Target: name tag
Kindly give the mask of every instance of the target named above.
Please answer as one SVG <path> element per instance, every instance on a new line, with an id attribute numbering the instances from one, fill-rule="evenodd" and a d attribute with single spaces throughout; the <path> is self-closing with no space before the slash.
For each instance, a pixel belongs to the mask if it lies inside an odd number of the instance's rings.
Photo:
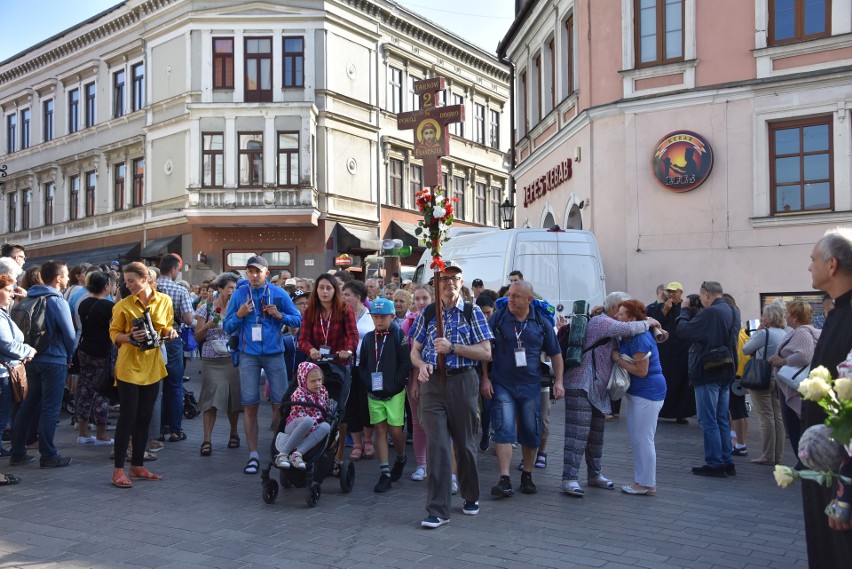
<path id="1" fill-rule="evenodd" d="M 328 356 L 331 352 L 331 348 L 328 346 L 320 346 L 319 351 L 322 357 L 323 356 Z"/>
<path id="2" fill-rule="evenodd" d="M 527 363 L 525 350 L 521 348 L 516 348 L 514 351 L 515 361 L 516 367 L 527 367 Z"/>
<path id="3" fill-rule="evenodd" d="M 251 333 L 252 341 L 257 342 L 262 342 L 262 325 L 256 325 L 252 326 Z"/>
<path id="4" fill-rule="evenodd" d="M 376 392 L 383 390 L 383 372 L 371 372 L 372 391 Z"/>

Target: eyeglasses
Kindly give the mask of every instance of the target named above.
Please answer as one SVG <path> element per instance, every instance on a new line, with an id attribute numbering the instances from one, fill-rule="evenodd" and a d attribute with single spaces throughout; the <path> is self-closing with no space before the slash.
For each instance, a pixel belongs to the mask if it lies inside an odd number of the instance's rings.
<path id="1" fill-rule="evenodd" d="M 459 282 L 461 279 L 461 277 L 455 276 L 441 276 L 439 280 L 442 282 Z"/>

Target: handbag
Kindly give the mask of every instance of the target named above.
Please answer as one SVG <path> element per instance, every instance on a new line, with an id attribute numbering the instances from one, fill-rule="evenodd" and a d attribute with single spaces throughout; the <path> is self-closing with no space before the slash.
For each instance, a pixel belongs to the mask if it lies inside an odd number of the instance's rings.
<path id="1" fill-rule="evenodd" d="M 4 362 L 0 362 L 9 371 L 9 382 L 12 389 L 13 402 L 18 403 L 24 400 L 28 392 L 28 387 L 26 371 L 24 364 L 19 364 L 15 366 L 12 366 Z"/>
<path id="2" fill-rule="evenodd" d="M 807 377 L 808 377 L 810 366 L 806 365 L 800 368 L 794 366 L 784 365 L 776 372 L 776 376 L 781 382 L 795 390 L 797 390 L 801 382 Z"/>
<path id="3" fill-rule="evenodd" d="M 607 389 L 611 400 L 616 401 L 621 399 L 630 387 L 630 376 L 626 369 L 614 362 L 613 365 Z"/>
<path id="4" fill-rule="evenodd" d="M 772 367 L 766 359 L 768 348 L 769 331 L 765 329 L 765 342 L 763 350 L 763 359 L 758 359 L 752 358 L 746 363 L 741 380 L 742 387 L 752 390 L 767 390 L 770 386 Z"/>
<path id="5" fill-rule="evenodd" d="M 718 346 L 705 350 L 701 355 L 701 364 L 704 371 L 719 371 L 723 368 L 728 366 L 732 367 L 734 362 L 730 350 L 724 346 Z"/>

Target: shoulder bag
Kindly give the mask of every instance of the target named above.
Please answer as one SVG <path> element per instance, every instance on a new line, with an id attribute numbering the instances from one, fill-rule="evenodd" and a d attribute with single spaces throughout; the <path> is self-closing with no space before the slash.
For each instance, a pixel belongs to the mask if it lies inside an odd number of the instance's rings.
<path id="1" fill-rule="evenodd" d="M 753 358 L 746 363 L 741 380 L 741 385 L 745 388 L 752 390 L 767 390 L 770 386 L 772 367 L 767 360 L 769 330 L 765 329 L 765 343 L 763 349 L 763 358 L 759 359 Z"/>
<path id="2" fill-rule="evenodd" d="M 0 362 L 9 371 L 9 380 L 12 390 L 13 402 L 18 403 L 24 400 L 28 392 L 28 387 L 26 371 L 24 364 L 19 364 L 15 366 L 12 366 L 4 362 Z"/>
<path id="3" fill-rule="evenodd" d="M 785 365 L 778 370 L 776 374 L 777 379 L 794 390 L 798 390 L 800 384 L 809 374 L 810 365 L 806 365 L 800 368 L 793 366 Z"/>

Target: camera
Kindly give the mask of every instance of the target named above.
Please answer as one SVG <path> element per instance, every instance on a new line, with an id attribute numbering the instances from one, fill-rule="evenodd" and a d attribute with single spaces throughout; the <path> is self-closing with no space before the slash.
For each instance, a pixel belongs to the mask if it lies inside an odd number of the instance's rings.
<path id="1" fill-rule="evenodd" d="M 703 307 L 701 300 L 699 295 L 695 294 L 691 294 L 686 297 L 689 301 L 689 307 L 695 311 L 702 309 Z"/>
<path id="2" fill-rule="evenodd" d="M 159 348 L 161 344 L 161 339 L 154 328 L 150 315 L 149 310 L 145 309 L 143 316 L 132 320 L 133 330 L 141 330 L 145 332 L 145 338 L 140 341 L 136 341 L 135 345 L 141 350 L 145 351 Z"/>

